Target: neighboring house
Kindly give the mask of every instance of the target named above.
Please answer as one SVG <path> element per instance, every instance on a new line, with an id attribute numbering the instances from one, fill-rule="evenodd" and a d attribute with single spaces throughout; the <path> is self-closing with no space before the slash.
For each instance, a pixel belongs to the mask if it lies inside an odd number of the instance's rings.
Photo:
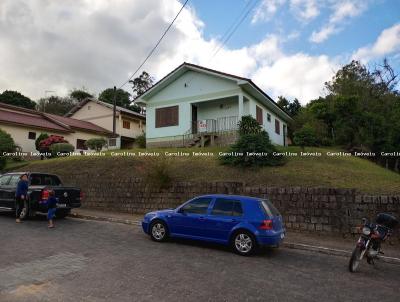
<path id="1" fill-rule="evenodd" d="M 114 148 L 119 148 L 123 149 L 132 148 L 136 137 L 144 133 L 146 124 L 144 115 L 116 105 L 116 138 L 109 138 L 109 147 Z M 71 117 L 78 120 L 87 121 L 102 127 L 111 132 L 113 131 L 113 105 L 95 99 L 87 98 L 74 107 L 71 111 L 66 114 L 67 117 Z"/>
<path id="2" fill-rule="evenodd" d="M 0 128 L 10 134 L 17 145 L 21 148 L 23 152 L 37 152 L 35 145 L 36 138 L 42 133 L 46 133 L 49 135 L 59 135 L 64 137 L 68 142 L 74 146 L 76 151 L 88 150 L 84 143 L 89 139 L 102 137 L 106 139 L 112 135 L 111 132 L 92 123 L 71 118 L 63 117 L 14 106 L 2 103 L 0 103 Z"/>
<path id="3" fill-rule="evenodd" d="M 183 63 L 148 90 L 139 98 L 138 103 L 146 105 L 146 138 L 148 147 L 177 146 L 187 146 L 211 144 L 224 145 L 234 142 L 237 137 L 237 125 L 243 115 L 252 115 L 268 133 L 272 142 L 278 145 L 287 145 L 287 126 L 292 118 L 264 92 L 249 79 L 229 74 L 187 63 Z"/>

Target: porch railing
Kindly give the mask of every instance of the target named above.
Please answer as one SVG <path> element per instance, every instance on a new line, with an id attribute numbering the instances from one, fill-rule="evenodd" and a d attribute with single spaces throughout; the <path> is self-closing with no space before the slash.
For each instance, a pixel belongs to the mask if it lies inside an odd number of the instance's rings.
<path id="1" fill-rule="evenodd" d="M 191 124 L 191 133 L 194 134 L 217 133 L 225 132 L 230 131 L 234 131 L 238 129 L 238 116 L 231 116 L 227 117 L 222 117 L 214 119 L 208 119 L 192 121 Z"/>

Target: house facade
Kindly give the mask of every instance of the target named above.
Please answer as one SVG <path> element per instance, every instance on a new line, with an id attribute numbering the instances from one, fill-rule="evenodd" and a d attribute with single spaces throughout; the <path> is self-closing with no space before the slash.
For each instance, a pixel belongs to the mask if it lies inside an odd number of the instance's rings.
<path id="1" fill-rule="evenodd" d="M 42 133 L 46 133 L 49 135 L 56 135 L 63 136 L 68 142 L 74 146 L 76 151 L 88 150 L 84 142 L 92 138 L 103 138 L 108 139 L 112 133 L 105 129 L 89 122 L 74 119 L 40 112 L 33 110 L 13 106 L 6 104 L 0 103 L 0 129 L 10 134 L 16 144 L 20 147 L 22 152 L 37 152 L 35 145 L 36 138 Z"/>
<path id="2" fill-rule="evenodd" d="M 116 105 L 116 116 L 115 120 L 116 124 L 116 137 L 110 138 L 109 141 L 109 148 L 124 149 L 132 148 L 136 138 L 145 132 L 146 128 L 146 119 L 144 115 L 138 113 Z M 113 105 L 94 99 L 89 98 L 82 101 L 65 116 L 92 123 L 106 129 L 111 132 L 113 131 Z"/>
<path id="3" fill-rule="evenodd" d="M 146 106 L 146 138 L 148 147 L 179 146 L 192 146 L 198 144 L 225 145 L 236 141 L 238 124 L 242 116 L 249 115 L 253 116 L 268 133 L 272 142 L 278 145 L 287 145 L 287 126 L 291 119 L 289 115 L 249 79 L 236 76 L 188 63 L 184 63 L 161 80 L 140 97 L 138 101 Z"/>

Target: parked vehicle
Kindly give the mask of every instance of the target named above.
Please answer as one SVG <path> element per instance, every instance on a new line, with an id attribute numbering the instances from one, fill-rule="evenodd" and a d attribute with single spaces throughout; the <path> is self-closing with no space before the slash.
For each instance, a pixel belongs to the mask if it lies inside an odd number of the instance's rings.
<path id="1" fill-rule="evenodd" d="M 349 272 L 355 272 L 358 270 L 360 263 L 365 256 L 368 264 L 374 264 L 374 259 L 379 259 L 379 255 L 384 253 L 381 250 L 381 245 L 386 239 L 390 237 L 394 229 L 398 223 L 396 217 L 386 213 L 381 213 L 377 215 L 375 223 L 370 222 L 367 218 L 363 218 L 363 224 L 361 228 L 361 234 L 359 239 L 352 253 L 349 264 Z"/>
<path id="2" fill-rule="evenodd" d="M 230 245 L 235 252 L 241 255 L 251 255 L 259 246 L 267 246 L 278 247 L 285 236 L 285 231 L 282 218 L 279 212 L 269 200 L 251 197 L 227 195 L 206 195 L 193 198 L 175 209 L 161 210 L 148 213 L 144 216 L 142 226 L 145 233 L 149 234 L 152 240 L 159 242 L 164 241 L 170 237 L 192 239 L 218 243 L 226 245 Z"/>
<path id="3" fill-rule="evenodd" d="M 0 209 L 3 210 L 15 211 L 15 198 L 16 188 L 22 174 L 27 174 L 29 183 L 28 196 L 21 214 L 21 219 L 25 219 L 38 213 L 47 213 L 47 207 L 44 201 L 46 201 L 48 197 L 48 191 L 50 189 L 55 191 L 55 195 L 58 200 L 56 215 L 57 218 L 62 218 L 68 215 L 72 208 L 76 208 L 81 206 L 82 194 L 80 188 L 63 186 L 60 178 L 56 175 L 44 173 L 31 173 L 17 172 L 15 173 L 7 173 L 0 176 Z"/>

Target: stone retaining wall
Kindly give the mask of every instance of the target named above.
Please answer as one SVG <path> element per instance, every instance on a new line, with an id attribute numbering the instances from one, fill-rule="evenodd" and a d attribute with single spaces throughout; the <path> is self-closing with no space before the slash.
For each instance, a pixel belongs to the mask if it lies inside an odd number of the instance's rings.
<path id="1" fill-rule="evenodd" d="M 172 184 L 168 189 L 156 189 L 138 178 L 122 178 L 116 175 L 94 177 L 84 174 L 70 175 L 63 177 L 65 183 L 81 187 L 84 193 L 83 207 L 111 211 L 118 211 L 130 213 L 143 213 L 153 210 L 167 208 L 174 208 L 183 202 L 197 195 L 213 193 L 249 195 L 264 198 L 268 197 L 280 211 L 284 217 L 287 229 L 293 230 L 315 232 L 332 232 L 345 234 L 355 232 L 355 227 L 360 225 L 362 217 L 372 218 L 379 212 L 391 212 L 400 217 L 400 196 L 373 196 L 361 194 L 352 189 L 316 188 L 291 187 L 287 188 L 268 187 L 264 185 L 256 186 L 249 186 L 239 182 L 206 182 L 202 183 L 180 182 Z"/>

